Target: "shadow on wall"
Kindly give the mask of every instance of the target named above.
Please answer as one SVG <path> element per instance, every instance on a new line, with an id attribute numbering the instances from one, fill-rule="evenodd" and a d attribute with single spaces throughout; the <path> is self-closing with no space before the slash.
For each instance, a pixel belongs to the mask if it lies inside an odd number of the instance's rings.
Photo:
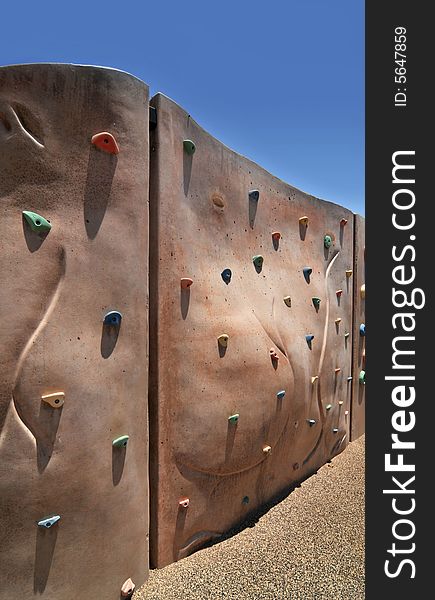
<path id="1" fill-rule="evenodd" d="M 117 164 L 117 156 L 115 155 L 103 152 L 91 145 L 89 152 L 89 157 L 87 175 L 84 197 L 84 218 L 87 235 L 90 239 L 94 239 L 98 232 L 104 217 L 109 201 L 113 179 Z"/>

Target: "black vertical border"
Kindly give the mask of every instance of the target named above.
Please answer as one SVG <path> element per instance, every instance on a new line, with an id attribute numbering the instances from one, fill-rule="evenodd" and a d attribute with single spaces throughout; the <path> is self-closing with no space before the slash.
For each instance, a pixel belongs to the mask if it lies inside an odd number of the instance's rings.
<path id="1" fill-rule="evenodd" d="M 434 103 L 429 90 L 434 88 L 434 69 L 431 63 L 434 24 L 429 14 L 431 6 L 420 2 L 366 0 L 366 228 L 368 297 L 366 302 L 368 335 L 366 339 L 367 357 L 366 422 L 366 599 L 390 598 L 397 600 L 435 597 L 430 575 L 432 567 L 432 539 L 435 533 L 435 513 L 432 495 L 434 463 L 433 406 L 435 402 L 433 381 L 435 373 L 433 338 L 434 326 L 432 294 L 433 267 L 428 266 L 434 252 L 435 228 L 432 216 L 435 198 L 429 182 L 433 172 Z M 415 463 L 415 473 L 385 473 L 385 454 L 403 452 L 391 450 L 393 429 L 392 414 L 399 409 L 391 400 L 392 389 L 401 382 L 384 381 L 385 375 L 415 374 L 416 401 L 406 410 L 415 412 L 416 424 L 412 431 L 399 434 L 401 439 L 415 442 L 416 449 L 403 451 L 405 463 Z M 409 187 L 416 193 L 416 203 L 408 213 L 415 212 L 416 224 L 412 231 L 396 231 L 392 223 L 392 194 L 397 187 L 392 180 L 392 156 L 395 151 L 415 150 L 415 185 Z M 416 270 L 416 279 L 407 289 L 423 288 L 427 304 L 420 311 L 412 308 L 394 309 L 392 302 L 392 269 L 399 264 L 405 264 L 407 277 L 412 264 Z M 402 335 L 415 335 L 415 342 L 410 346 L 416 355 L 406 357 L 416 366 L 414 371 L 392 371 L 392 338 Z M 415 490 L 415 494 L 397 495 L 397 505 L 403 509 L 411 505 L 410 498 L 414 498 L 416 507 L 413 514 L 400 516 L 394 513 L 392 506 L 393 495 L 383 493 L 383 489 L 393 489 L 392 475 L 403 482 L 414 475 L 416 480 L 407 487 Z M 395 83 L 395 27 L 406 27 L 406 84 Z M 414 332 L 394 331 L 392 322 L 393 312 L 415 312 L 416 326 Z M 394 539 L 392 529 L 394 522 L 402 518 L 413 520 L 416 528 L 415 536 L 407 541 Z M 413 244 L 416 252 L 415 262 L 410 261 L 410 250 L 401 263 L 393 261 L 392 246 L 402 248 L 407 244 Z M 415 563 L 415 579 L 410 578 L 411 565 L 403 565 L 397 577 L 390 578 L 384 573 L 385 561 L 390 559 L 390 570 L 394 572 L 407 557 Z M 398 87 L 406 87 L 407 107 L 394 107 L 394 95 Z M 410 549 L 415 542 L 415 552 L 392 555 L 388 552 L 394 542 L 399 549 Z M 402 536 L 411 530 L 404 525 L 396 529 Z M 415 242 L 410 240 L 410 233 L 416 236 Z"/>

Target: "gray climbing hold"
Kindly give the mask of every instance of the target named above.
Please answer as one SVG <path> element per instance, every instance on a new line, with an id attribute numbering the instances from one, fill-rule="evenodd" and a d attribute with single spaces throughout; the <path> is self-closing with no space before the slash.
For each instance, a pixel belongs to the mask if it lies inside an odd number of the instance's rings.
<path id="1" fill-rule="evenodd" d="M 259 191 L 257 190 L 251 190 L 248 195 L 250 200 L 256 202 L 258 202 L 259 198 Z"/>
<path id="2" fill-rule="evenodd" d="M 122 314 L 118 311 L 110 311 L 105 315 L 103 323 L 106 325 L 115 326 L 120 326 L 122 317 Z"/>
<path id="3" fill-rule="evenodd" d="M 192 155 L 195 153 L 196 147 L 193 141 L 188 139 L 187 139 L 183 141 L 183 146 L 186 153 L 186 154 L 191 155 Z"/>
<path id="4" fill-rule="evenodd" d="M 59 515 L 55 515 L 51 517 L 46 517 L 43 519 L 37 522 L 38 526 L 43 528 L 48 529 L 58 522 L 59 521 L 61 517 Z"/>
<path id="5" fill-rule="evenodd" d="M 230 283 L 232 275 L 232 271 L 231 270 L 227 268 L 222 271 L 221 276 L 223 280 L 227 285 Z"/>
<path id="6" fill-rule="evenodd" d="M 307 283 L 310 283 L 310 276 L 312 273 L 312 268 L 308 267 L 304 267 L 303 270 L 303 274 L 305 279 Z"/>

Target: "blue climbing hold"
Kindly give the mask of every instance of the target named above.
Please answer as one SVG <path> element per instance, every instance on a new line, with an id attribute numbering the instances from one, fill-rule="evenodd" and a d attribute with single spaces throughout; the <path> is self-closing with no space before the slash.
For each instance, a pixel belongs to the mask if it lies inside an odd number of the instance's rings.
<path id="1" fill-rule="evenodd" d="M 312 334 L 307 334 L 305 337 L 306 341 L 309 346 L 311 346 L 311 343 L 314 338 L 314 335 Z"/>
<path id="2" fill-rule="evenodd" d="M 224 269 L 221 274 L 221 276 L 223 280 L 227 285 L 230 283 L 232 275 L 232 271 L 229 269 Z"/>
<path id="3" fill-rule="evenodd" d="M 307 283 L 310 283 L 310 276 L 312 273 L 312 268 L 308 267 L 304 267 L 303 270 L 303 274 L 305 279 Z"/>
<path id="4" fill-rule="evenodd" d="M 365 325 L 364 323 L 360 325 L 360 334 L 361 336 L 365 336 Z"/>
<path id="5" fill-rule="evenodd" d="M 116 326 L 120 326 L 122 315 L 120 312 L 116 311 L 109 311 L 105 316 L 103 321 L 105 325 Z"/>
<path id="6" fill-rule="evenodd" d="M 280 398 L 280 400 L 284 398 L 285 394 L 285 390 L 278 391 L 276 395 L 279 400 Z"/>

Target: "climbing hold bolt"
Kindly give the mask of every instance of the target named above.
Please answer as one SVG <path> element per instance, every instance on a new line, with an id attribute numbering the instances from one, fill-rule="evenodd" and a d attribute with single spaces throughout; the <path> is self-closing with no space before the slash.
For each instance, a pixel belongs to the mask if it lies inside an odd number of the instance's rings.
<path id="1" fill-rule="evenodd" d="M 324 238 L 324 245 L 328 250 L 332 244 L 332 237 L 329 235 L 325 235 Z"/>
<path id="2" fill-rule="evenodd" d="M 285 390 L 278 391 L 276 395 L 279 400 L 283 399 L 285 395 Z"/>
<path id="3" fill-rule="evenodd" d="M 360 289 L 360 294 L 362 299 L 365 299 L 365 284 L 363 284 Z"/>
<path id="4" fill-rule="evenodd" d="M 128 435 L 124 435 L 117 438 L 112 441 L 112 446 L 115 447 L 126 447 L 129 439 L 129 437 Z"/>
<path id="5" fill-rule="evenodd" d="M 242 500 L 243 505 L 244 504 L 248 504 L 249 502 L 249 498 L 248 496 L 244 496 Z"/>
<path id="6" fill-rule="evenodd" d="M 121 324 L 122 314 L 118 311 L 109 311 L 105 316 L 103 321 L 104 325 L 118 326 Z"/>
<path id="7" fill-rule="evenodd" d="M 254 265 L 257 269 L 261 269 L 263 264 L 264 259 L 263 256 L 259 255 L 254 255 L 256 256 L 253 256 L 252 260 L 254 264 Z"/>
<path id="8" fill-rule="evenodd" d="M 259 198 L 259 191 L 257 190 L 252 190 L 248 192 L 249 200 L 256 202 L 258 202 Z"/>
<path id="9" fill-rule="evenodd" d="M 340 289 L 336 291 L 336 295 L 337 297 L 341 297 L 343 293 L 343 291 L 344 290 Z"/>
<path id="10" fill-rule="evenodd" d="M 237 413 L 233 415 L 232 414 L 229 418 L 228 416 L 228 421 L 232 424 L 236 424 L 238 422 L 239 418 L 239 414 Z"/>
<path id="11" fill-rule="evenodd" d="M 62 392 L 58 392 L 50 394 L 41 396 L 41 399 L 52 407 L 55 408 L 60 408 L 64 403 L 65 398 L 65 394 Z"/>
<path id="12" fill-rule="evenodd" d="M 92 144 L 101 150 L 110 154 L 119 154 L 119 147 L 113 135 L 108 132 L 102 132 L 93 136 L 91 140 Z"/>
<path id="13" fill-rule="evenodd" d="M 365 335 L 365 324 L 363 324 L 365 323 L 361 324 L 359 329 L 360 333 L 360 335 L 364 337 Z"/>
<path id="14" fill-rule="evenodd" d="M 226 284 L 229 284 L 231 280 L 232 275 L 232 271 L 229 269 L 224 269 L 221 274 L 221 276 L 223 280 Z"/>
<path id="15" fill-rule="evenodd" d="M 26 221 L 30 227 L 32 231 L 39 233 L 46 233 L 51 230 L 52 224 L 43 217 L 36 213 L 29 211 L 23 211 L 22 213 Z"/>
<path id="16" fill-rule="evenodd" d="M 307 216 L 303 216 L 299 218 L 299 223 L 304 226 L 308 226 L 309 218 Z"/>
<path id="17" fill-rule="evenodd" d="M 268 446 L 269 445 L 263 447 L 263 453 L 268 454 L 270 454 L 272 449 L 270 448 L 272 447 Z"/>
<path id="18" fill-rule="evenodd" d="M 343 226 L 345 226 L 347 224 L 348 220 L 344 218 L 343 217 L 340 221 L 340 225 Z"/>
<path id="19" fill-rule="evenodd" d="M 179 506 L 183 508 L 187 508 L 188 507 L 190 502 L 189 498 L 183 498 L 179 500 Z"/>
<path id="20" fill-rule="evenodd" d="M 310 427 L 316 424 L 316 420 L 312 419 L 307 419 L 307 421 L 310 426 Z"/>
<path id="21" fill-rule="evenodd" d="M 318 380 L 318 376 L 312 376 L 311 379 L 311 383 L 313 384 Z"/>
<path id="22" fill-rule="evenodd" d="M 291 297 L 289 296 L 285 296 L 283 300 L 287 307 L 291 307 Z"/>
<path id="23" fill-rule="evenodd" d="M 327 404 L 329 405 L 325 405 L 327 406 L 325 407 L 328 412 L 332 407 L 332 404 Z"/>
<path id="24" fill-rule="evenodd" d="M 184 140 L 183 139 L 183 144 L 184 150 L 188 155 L 192 155 L 195 153 L 196 147 L 193 141 L 188 139 Z"/>
<path id="25" fill-rule="evenodd" d="M 361 370 L 359 376 L 359 383 L 365 385 L 366 382 L 365 377 L 365 371 L 363 370 Z"/>
<path id="26" fill-rule="evenodd" d="M 353 271 L 350 269 L 345 271 L 346 275 L 347 278 L 348 276 L 348 278 L 352 276 Z"/>
<path id="27" fill-rule="evenodd" d="M 228 344 L 229 337 L 227 334 L 223 334 L 218 337 L 218 341 L 219 345 L 225 348 L 226 348 Z"/>
<path id="28" fill-rule="evenodd" d="M 37 526 L 45 528 L 48 529 L 58 522 L 59 521 L 61 517 L 59 515 L 55 515 L 51 517 L 47 517 L 37 522 Z"/>
<path id="29" fill-rule="evenodd" d="M 282 236 L 281 237 L 281 233 L 276 231 L 272 233 L 272 239 L 275 241 L 279 241 Z"/>
<path id="30" fill-rule="evenodd" d="M 305 279 L 307 283 L 310 283 L 310 276 L 312 273 L 312 268 L 308 267 L 304 267 L 303 270 L 303 274 Z"/>
<path id="31" fill-rule="evenodd" d="M 313 305 L 317 310 L 320 306 L 321 299 L 317 297 L 313 297 L 312 300 Z"/>
<path id="32" fill-rule="evenodd" d="M 186 289 L 190 287 L 193 283 L 193 280 L 190 278 L 181 278 L 180 283 L 181 281 L 181 287 L 182 289 Z"/>
<path id="33" fill-rule="evenodd" d="M 131 579 L 130 578 L 125 581 L 121 587 L 121 597 L 128 597 L 132 595 L 135 589 L 135 585 Z"/>

